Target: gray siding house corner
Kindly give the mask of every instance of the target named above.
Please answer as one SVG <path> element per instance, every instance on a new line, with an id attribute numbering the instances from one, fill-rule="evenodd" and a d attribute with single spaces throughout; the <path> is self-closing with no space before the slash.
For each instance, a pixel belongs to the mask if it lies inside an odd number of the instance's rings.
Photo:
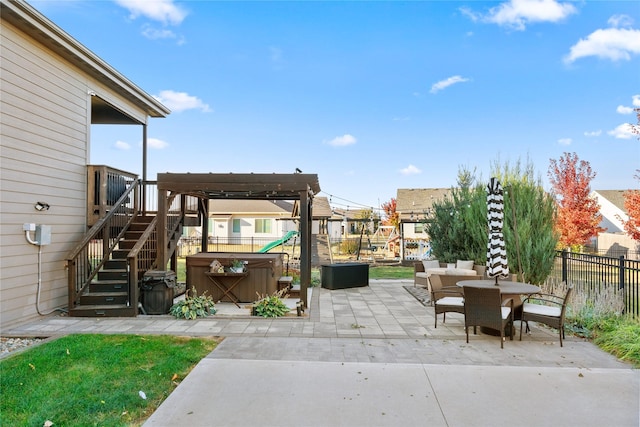
<path id="1" fill-rule="evenodd" d="M 89 162 L 90 128 L 93 123 L 110 124 L 133 123 L 145 128 L 149 117 L 166 117 L 171 111 L 142 90 L 24 1 L 0 0 L 1 23 L 0 35 L 0 326 L 23 321 L 64 308 L 67 303 L 67 277 L 64 263 L 65 257 L 87 230 L 87 167 Z M 45 245 L 32 245 L 35 233 L 23 230 L 24 224 L 46 225 L 42 230 L 50 230 L 50 239 L 41 240 Z"/>

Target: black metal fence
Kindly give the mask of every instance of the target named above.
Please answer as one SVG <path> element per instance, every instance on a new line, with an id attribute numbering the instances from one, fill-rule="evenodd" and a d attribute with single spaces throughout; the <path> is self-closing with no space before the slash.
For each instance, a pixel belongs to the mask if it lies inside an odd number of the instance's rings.
<path id="1" fill-rule="evenodd" d="M 640 261 L 628 259 L 623 256 L 614 257 L 564 251 L 558 251 L 556 257 L 556 263 L 551 276 L 564 282 L 580 287 L 580 291 L 588 297 L 592 296 L 594 299 L 605 290 L 621 293 L 624 300 L 625 312 L 635 317 L 640 317 Z"/>

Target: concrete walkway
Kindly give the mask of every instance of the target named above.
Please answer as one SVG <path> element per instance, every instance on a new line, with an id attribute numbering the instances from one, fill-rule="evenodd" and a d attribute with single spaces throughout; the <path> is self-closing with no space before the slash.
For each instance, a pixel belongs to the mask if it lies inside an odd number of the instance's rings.
<path id="1" fill-rule="evenodd" d="M 462 315 L 448 313 L 446 325 L 440 318 L 435 329 L 432 308 L 424 305 L 404 288 L 413 282 L 370 280 L 370 287 L 341 290 L 312 289 L 309 311 L 301 318 L 259 319 L 229 311 L 223 303 L 218 305 L 221 315 L 195 321 L 177 320 L 169 316 L 140 316 L 134 319 L 96 319 L 49 317 L 2 331 L 2 336 L 53 336 L 71 333 L 135 333 L 225 337 L 224 341 L 190 373 L 147 421 L 144 426 L 245 426 L 250 425 L 273 426 L 501 426 L 640 426 L 640 372 L 583 340 L 568 336 L 561 349 L 555 330 L 534 326 L 531 334 L 505 342 L 502 351 L 498 337 L 472 334 L 466 344 Z"/>

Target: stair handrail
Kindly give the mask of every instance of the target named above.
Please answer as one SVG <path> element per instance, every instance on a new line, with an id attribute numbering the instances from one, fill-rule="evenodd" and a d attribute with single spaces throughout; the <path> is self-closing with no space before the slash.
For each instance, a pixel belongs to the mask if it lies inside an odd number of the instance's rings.
<path id="1" fill-rule="evenodd" d="M 138 285 L 140 280 L 145 272 L 154 268 L 155 264 L 157 248 L 157 216 L 155 216 L 147 226 L 133 247 L 129 252 L 127 256 L 127 264 L 129 268 L 129 277 L 128 295 L 131 302 L 139 300 L 139 292 Z"/>
<path id="2" fill-rule="evenodd" d="M 66 258 L 66 267 L 68 271 L 68 287 L 69 309 L 75 307 L 77 301 L 90 282 L 94 279 L 98 272 L 102 268 L 117 244 L 127 230 L 133 219 L 138 213 L 138 205 L 137 200 L 140 181 L 139 179 L 132 182 L 131 186 L 122 194 L 107 214 L 92 226 L 82 239 L 69 253 Z M 112 228 L 118 231 L 116 236 L 111 236 Z M 98 245 L 95 241 L 102 239 L 102 245 Z"/>
<path id="3" fill-rule="evenodd" d="M 157 229 L 158 219 L 156 215 L 148 225 L 136 243 L 127 255 L 127 263 L 129 267 L 129 295 L 130 301 L 138 301 L 138 288 L 139 282 L 146 271 L 160 268 L 156 263 L 156 259 L 158 240 Z M 168 228 L 167 233 L 171 244 L 169 256 L 171 256 L 176 247 L 173 236 L 175 236 L 185 214 L 184 203 L 180 203 L 178 213 L 178 215 L 172 215 L 179 220 L 168 222 Z M 168 212 L 175 212 L 174 207 L 177 194 L 173 194 L 169 196 L 168 205 L 171 207 Z"/>

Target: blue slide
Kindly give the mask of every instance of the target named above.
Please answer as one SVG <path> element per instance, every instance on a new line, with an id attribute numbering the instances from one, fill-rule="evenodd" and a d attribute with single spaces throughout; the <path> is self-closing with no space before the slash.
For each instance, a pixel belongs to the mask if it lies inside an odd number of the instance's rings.
<path id="1" fill-rule="evenodd" d="M 298 234 L 298 232 L 293 230 L 288 232 L 282 237 L 282 238 L 269 243 L 263 247 L 259 250 L 258 249 L 258 253 L 265 253 L 272 249 L 285 243 L 292 238 Z"/>

